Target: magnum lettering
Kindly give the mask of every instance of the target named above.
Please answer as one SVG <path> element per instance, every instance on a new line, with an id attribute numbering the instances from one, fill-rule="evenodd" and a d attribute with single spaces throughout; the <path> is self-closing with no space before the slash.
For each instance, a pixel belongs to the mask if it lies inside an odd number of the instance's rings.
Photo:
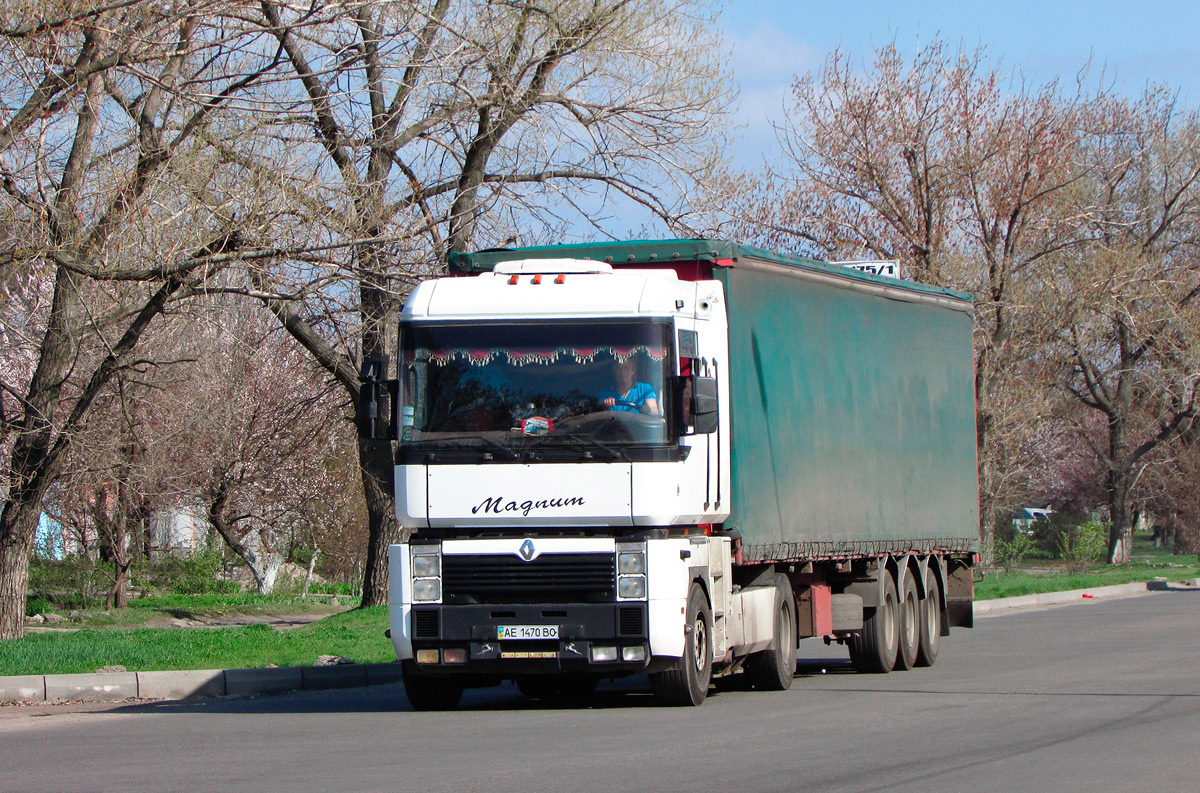
<path id="1" fill-rule="evenodd" d="M 528 516 L 532 510 L 536 510 L 574 506 L 583 506 L 585 502 L 582 497 L 560 498 L 521 501 L 511 500 L 506 501 L 502 496 L 493 498 L 487 498 L 479 505 L 472 508 L 472 514 L 486 513 L 499 514 L 514 512 L 519 512 L 524 516 Z"/>

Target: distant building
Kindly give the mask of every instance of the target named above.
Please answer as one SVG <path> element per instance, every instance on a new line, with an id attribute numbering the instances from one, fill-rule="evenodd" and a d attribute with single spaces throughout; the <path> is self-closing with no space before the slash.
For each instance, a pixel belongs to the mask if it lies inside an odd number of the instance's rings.
<path id="1" fill-rule="evenodd" d="M 1017 510 L 1013 517 L 1014 530 L 1023 533 L 1028 534 L 1032 532 L 1033 524 L 1037 521 L 1048 521 L 1055 511 L 1048 506 L 1027 505 Z"/>
<path id="2" fill-rule="evenodd" d="M 197 506 L 188 507 L 184 506 L 155 512 L 151 517 L 150 535 L 151 541 L 151 558 L 155 559 L 163 555 L 186 555 L 206 547 L 212 528 L 211 523 L 206 518 L 204 508 Z"/>

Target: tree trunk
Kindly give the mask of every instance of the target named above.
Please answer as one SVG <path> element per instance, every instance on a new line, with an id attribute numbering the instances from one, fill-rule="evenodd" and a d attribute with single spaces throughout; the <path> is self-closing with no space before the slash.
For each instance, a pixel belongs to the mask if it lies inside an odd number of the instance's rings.
<path id="1" fill-rule="evenodd" d="M 14 499 L 6 502 L 0 515 L 0 640 L 22 638 L 24 631 L 24 623 L 31 545 L 40 515 L 40 500 L 24 501 Z"/>
<path id="2" fill-rule="evenodd" d="M 273 589 L 278 571 L 283 561 L 282 554 L 266 550 L 266 539 L 259 537 L 264 549 L 261 555 L 237 536 L 234 525 L 226 518 L 225 512 L 229 495 L 223 481 L 216 493 L 212 496 L 208 506 L 208 520 L 227 545 L 247 566 L 254 577 L 258 594 L 269 594 Z"/>
<path id="3" fill-rule="evenodd" d="M 276 582 L 278 572 L 282 564 L 283 558 L 279 553 L 265 552 L 260 556 L 251 550 L 246 560 L 256 581 L 257 594 L 264 595 L 270 594 L 273 590 Z"/>
<path id="4" fill-rule="evenodd" d="M 128 607 L 127 587 L 129 576 L 130 563 L 127 557 L 114 562 L 114 581 L 113 586 L 106 596 L 105 603 L 106 610 L 119 609 L 124 609 Z"/>
<path id="5" fill-rule="evenodd" d="M 368 514 L 369 534 L 361 603 L 363 607 L 387 604 L 388 600 L 387 551 L 390 544 L 401 540 L 395 515 L 394 490 L 394 464 L 390 440 L 359 439 L 360 466 Z"/>
<path id="6" fill-rule="evenodd" d="M 365 607 L 387 604 L 388 600 L 387 550 L 389 545 L 398 540 L 394 496 L 394 460 L 392 442 L 388 439 L 360 438 L 358 443 L 361 474 L 368 513 L 368 544 L 361 605 Z M 390 318 L 394 316 L 397 298 L 386 289 L 386 282 L 380 275 L 360 281 L 360 314 L 362 322 L 361 351 L 363 360 L 380 359 L 386 360 Z M 367 266 L 367 273 L 386 271 L 384 252 L 376 244 L 361 247 L 358 254 Z M 356 424 L 362 427 L 362 417 L 356 415 Z M 355 399 L 355 411 L 363 407 Z"/>
<path id="7" fill-rule="evenodd" d="M 1123 564 L 1130 561 L 1132 546 L 1132 529 L 1129 512 L 1128 497 L 1129 483 L 1127 474 L 1123 471 L 1110 470 L 1108 476 L 1108 502 L 1111 520 L 1108 553 L 1108 561 L 1112 564 Z"/>
<path id="8" fill-rule="evenodd" d="M 1130 560 L 1132 542 L 1131 511 L 1129 503 L 1129 494 L 1132 484 L 1130 474 L 1131 463 L 1127 439 L 1126 417 L 1132 403 L 1132 393 L 1129 378 L 1122 376 L 1118 386 L 1114 406 L 1108 413 L 1109 452 L 1106 486 L 1111 525 L 1108 552 L 1109 564 L 1124 564 Z M 1127 346 L 1122 335 L 1122 351 Z"/>
<path id="9" fill-rule="evenodd" d="M 983 566 L 988 567 L 994 565 L 995 555 L 996 528 L 998 521 L 998 512 L 994 500 L 987 495 L 988 491 L 981 485 L 979 503 L 979 532 L 981 557 Z"/>
<path id="10" fill-rule="evenodd" d="M 309 560 L 303 585 L 301 595 L 302 600 L 307 599 L 316 563 L 319 555 L 319 551 L 314 550 Z"/>
<path id="11" fill-rule="evenodd" d="M 987 447 L 992 421 L 992 412 L 985 407 L 987 399 L 988 381 L 984 374 L 984 368 L 987 350 L 981 352 L 976 367 L 975 379 L 976 399 L 976 425 L 977 481 L 979 497 L 979 534 L 982 565 L 986 567 L 993 565 L 995 557 L 995 522 L 991 466 Z"/>

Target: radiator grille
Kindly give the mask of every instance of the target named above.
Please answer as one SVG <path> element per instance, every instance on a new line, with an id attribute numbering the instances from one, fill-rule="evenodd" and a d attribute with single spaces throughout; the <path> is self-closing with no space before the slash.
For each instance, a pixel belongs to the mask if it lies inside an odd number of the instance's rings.
<path id="1" fill-rule="evenodd" d="M 434 610 L 425 611 L 421 610 L 414 610 L 412 613 L 413 633 L 414 637 L 423 639 L 430 638 L 438 638 L 439 634 L 439 616 L 438 611 Z"/>
<path id="2" fill-rule="evenodd" d="M 619 624 L 618 632 L 620 636 L 645 636 L 643 626 L 643 610 L 639 607 L 620 607 L 618 616 Z"/>
<path id="3" fill-rule="evenodd" d="M 602 554 L 545 554 L 528 563 L 515 556 L 495 555 L 445 555 L 442 560 L 443 603 L 542 603 L 609 602 L 615 600 L 615 554 Z"/>

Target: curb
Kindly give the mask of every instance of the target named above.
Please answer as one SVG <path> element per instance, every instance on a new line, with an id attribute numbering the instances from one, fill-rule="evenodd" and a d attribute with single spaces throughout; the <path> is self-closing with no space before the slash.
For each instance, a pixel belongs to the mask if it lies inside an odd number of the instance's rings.
<path id="1" fill-rule="evenodd" d="M 0 703 L 48 703 L 77 700 L 96 701 L 113 701 L 129 699 L 159 699 L 174 700 L 198 697 L 245 697 L 299 690 L 323 690 L 395 683 L 401 680 L 401 666 L 398 662 L 369 664 L 351 664 L 323 667 L 293 667 L 217 670 L 194 670 L 17 676 L 0 677 Z"/>

